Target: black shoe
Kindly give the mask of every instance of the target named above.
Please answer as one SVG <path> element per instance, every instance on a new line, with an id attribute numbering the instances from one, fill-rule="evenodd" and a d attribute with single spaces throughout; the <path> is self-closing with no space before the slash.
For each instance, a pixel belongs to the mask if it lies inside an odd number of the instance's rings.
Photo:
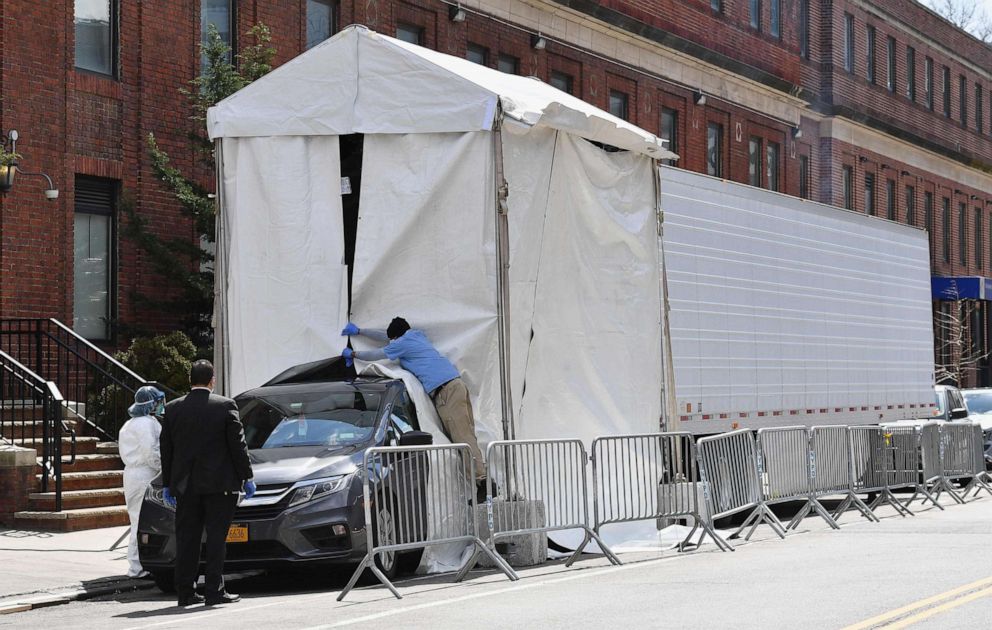
<path id="1" fill-rule="evenodd" d="M 485 479 L 477 480 L 477 490 L 476 501 L 477 505 L 485 505 L 487 501 L 488 497 L 487 488 L 487 483 Z M 494 486 L 494 495 L 496 494 Z"/>
<path id="2" fill-rule="evenodd" d="M 178 606 L 184 607 L 197 604 L 204 603 L 205 599 L 203 596 L 194 593 L 194 594 L 186 597 L 182 597 L 178 599 Z"/>
<path id="3" fill-rule="evenodd" d="M 240 601 L 240 595 L 236 594 L 231 594 L 226 591 L 217 596 L 212 596 L 206 599 L 206 606 L 211 606 L 223 604 L 234 603 Z"/>

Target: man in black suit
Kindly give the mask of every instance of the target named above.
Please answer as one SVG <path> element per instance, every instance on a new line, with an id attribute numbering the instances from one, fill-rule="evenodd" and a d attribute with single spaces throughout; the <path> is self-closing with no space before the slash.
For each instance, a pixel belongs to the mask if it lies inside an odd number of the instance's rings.
<path id="1" fill-rule="evenodd" d="M 209 361 L 201 360 L 194 363 L 190 372 L 191 392 L 166 404 L 160 441 L 164 499 L 176 508 L 176 545 L 175 582 L 179 606 L 185 606 L 203 601 L 193 590 L 198 573 L 202 533 L 206 531 L 205 585 L 206 605 L 237 602 L 241 597 L 226 592 L 223 577 L 227 535 L 242 487 L 249 498 L 255 493 L 255 486 L 242 424 L 236 403 L 231 399 L 214 394 L 214 369 Z"/>

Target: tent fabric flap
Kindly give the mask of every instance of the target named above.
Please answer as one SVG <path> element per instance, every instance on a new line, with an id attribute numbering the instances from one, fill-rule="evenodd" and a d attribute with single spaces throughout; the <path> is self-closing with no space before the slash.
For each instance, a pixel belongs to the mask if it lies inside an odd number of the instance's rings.
<path id="1" fill-rule="evenodd" d="M 223 277 L 223 336 L 221 340 L 225 373 L 225 394 L 234 395 L 260 385 L 288 367 L 338 354 L 341 347 L 339 332 L 346 321 L 346 270 L 342 262 L 343 242 L 339 145 L 337 136 L 233 138 L 223 140 L 223 241 L 221 245 Z"/>
<path id="2" fill-rule="evenodd" d="M 496 294 L 495 205 L 491 131 L 449 134 L 368 135 L 364 138 L 362 183 L 352 291 L 352 319 L 361 327 L 385 329 L 394 316 L 403 316 L 413 328 L 422 329 L 437 349 L 456 366 L 472 395 L 478 433 L 483 444 L 500 436 L 501 410 Z M 377 345 L 360 336 L 352 338 L 357 350 L 370 349 Z"/>

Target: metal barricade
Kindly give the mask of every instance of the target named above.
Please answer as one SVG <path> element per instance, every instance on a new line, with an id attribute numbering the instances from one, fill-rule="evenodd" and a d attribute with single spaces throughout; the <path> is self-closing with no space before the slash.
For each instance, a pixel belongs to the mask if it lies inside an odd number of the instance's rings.
<path id="1" fill-rule="evenodd" d="M 879 520 L 855 492 L 852 472 L 849 427 L 836 425 L 812 427 L 810 431 L 810 473 L 812 493 L 817 501 L 826 496 L 839 495 L 844 497 L 831 516 L 834 522 L 849 508 L 854 507 L 868 520 L 877 522 Z M 797 518 L 805 515 L 801 512 Z"/>
<path id="2" fill-rule="evenodd" d="M 891 429 L 887 429 L 877 426 L 855 426 L 849 428 L 849 440 L 851 452 L 852 474 L 852 485 L 854 492 L 865 494 L 878 494 L 869 507 L 873 512 L 884 504 L 890 504 L 900 516 L 913 515 L 912 511 L 902 505 L 891 491 L 890 479 L 895 481 L 896 453 L 897 446 L 893 446 Z M 905 441 L 904 437 L 900 437 L 900 446 Z"/>
<path id="3" fill-rule="evenodd" d="M 941 477 L 936 486 L 937 490 L 935 495 L 937 500 L 944 491 L 957 503 L 964 503 L 966 499 L 952 486 L 955 480 L 962 481 L 967 480 L 971 482 L 975 476 L 974 453 L 976 446 L 974 442 L 974 430 L 969 423 L 946 422 L 939 425 L 939 456 L 941 464 Z"/>
<path id="4" fill-rule="evenodd" d="M 711 519 L 700 510 L 697 459 L 692 434 L 685 432 L 660 433 L 601 437 L 594 440 L 591 449 L 595 533 L 599 533 L 603 525 L 657 519 L 692 518 L 694 522 L 689 533 L 678 547 L 681 552 L 698 530 L 702 529 L 697 546 L 708 534 L 722 551 L 734 549 L 713 530 Z"/>
<path id="5" fill-rule="evenodd" d="M 986 469 L 984 453 L 984 437 L 981 425 L 977 423 L 971 424 L 972 432 L 972 443 L 971 447 L 972 461 L 972 471 L 974 476 L 964 492 L 965 498 L 972 489 L 976 498 L 982 489 L 992 495 L 992 487 L 989 483 L 992 479 L 990 478 Z"/>
<path id="6" fill-rule="evenodd" d="M 938 485 L 941 477 L 939 425 L 931 422 L 920 426 L 917 431 L 917 439 L 920 475 L 916 478 L 916 485 L 913 496 L 907 501 L 907 505 L 911 504 L 918 495 L 923 495 L 921 502 L 928 500 L 940 509 L 944 510 L 931 490 Z"/>
<path id="7" fill-rule="evenodd" d="M 611 564 L 620 565 L 620 561 L 590 525 L 587 474 L 588 455 L 582 442 L 576 439 L 546 440 L 495 441 L 489 444 L 487 451 L 487 474 L 488 514 L 492 545 L 499 540 L 518 535 L 580 529 L 584 532 L 584 539 L 565 563 L 569 567 L 581 554 L 590 541 L 594 539 Z M 543 503 L 543 511 L 530 512 L 513 508 L 512 503 L 518 499 Z M 493 497 L 494 481 L 499 483 L 500 497 Z M 494 503 L 507 502 L 506 509 L 494 510 Z"/>
<path id="8" fill-rule="evenodd" d="M 511 580 L 519 579 L 511 567 L 484 544 L 478 535 L 475 517 L 476 491 L 474 477 L 474 460 L 468 446 L 463 444 L 450 445 L 370 448 L 365 452 L 363 469 L 359 473 L 363 478 L 367 553 L 338 597 L 340 602 L 351 590 L 366 567 L 399 599 L 400 594 L 384 573 L 391 570 L 402 552 L 425 548 L 429 546 L 460 542 L 473 544 L 476 550 L 473 560 L 463 566 L 456 576 L 456 581 L 462 580 L 471 568 L 477 555 L 484 552 Z"/>
<path id="9" fill-rule="evenodd" d="M 763 497 L 757 461 L 757 452 L 754 434 L 749 430 L 744 429 L 700 439 L 696 445 L 699 457 L 700 475 L 711 509 L 712 519 L 716 519 L 749 510 L 750 514 L 730 538 L 738 537 L 746 527 L 752 526 L 744 540 L 749 540 L 759 524 L 766 523 L 783 539 L 785 535 L 783 526 L 767 506 Z"/>
<path id="10" fill-rule="evenodd" d="M 838 525 L 814 494 L 812 483 L 815 470 L 811 447 L 811 433 L 805 426 L 760 429 L 757 433 L 758 459 L 758 467 L 763 483 L 764 500 L 769 504 L 780 502 L 805 500 L 805 504 L 785 528 L 794 530 L 806 515 L 814 511 L 820 516 L 834 529 L 839 529 Z"/>

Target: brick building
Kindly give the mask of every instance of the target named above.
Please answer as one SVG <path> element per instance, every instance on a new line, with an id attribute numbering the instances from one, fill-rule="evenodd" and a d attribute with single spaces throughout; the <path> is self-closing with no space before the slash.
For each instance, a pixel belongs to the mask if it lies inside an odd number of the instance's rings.
<path id="1" fill-rule="evenodd" d="M 0 0 L 0 99 L 0 129 L 18 129 L 22 170 L 50 173 L 62 193 L 57 203 L 44 200 L 42 180 L 22 178 L 0 203 L 0 317 L 58 317 L 91 339 L 118 344 L 108 320 L 166 330 L 171 324 L 134 296 L 154 293 L 160 283 L 133 244 L 117 236 L 123 194 L 161 234 L 193 229 L 151 171 L 143 140 L 151 131 L 180 168 L 192 164 L 183 99 L 177 92 L 201 67 L 197 47 L 208 20 L 237 46 L 238 35 L 259 21 L 271 26 L 280 64 L 347 24 L 356 23 L 498 69 L 539 78 L 670 139 L 683 167 L 924 227 L 930 231 L 934 276 L 992 276 L 992 49 L 911 0 L 465 0 L 459 4 L 435 0 L 188 0 L 176 2 L 133 2 L 117 0 Z M 982 355 L 987 346 L 989 310 L 979 301 L 969 330 Z M 988 361 L 967 382 L 990 383 Z"/>

